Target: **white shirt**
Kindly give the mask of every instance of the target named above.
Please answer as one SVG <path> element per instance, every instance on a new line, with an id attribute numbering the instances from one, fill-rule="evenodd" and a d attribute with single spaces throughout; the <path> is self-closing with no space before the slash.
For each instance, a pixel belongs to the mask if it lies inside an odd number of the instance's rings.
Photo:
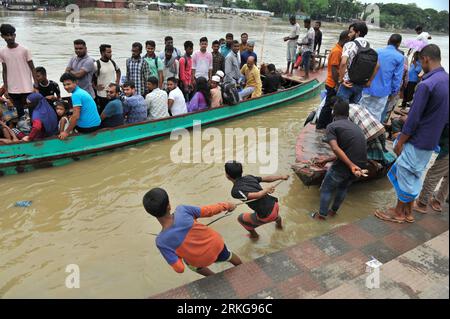
<path id="1" fill-rule="evenodd" d="M 116 79 L 116 70 L 114 67 L 113 63 L 111 61 L 105 62 L 101 60 L 99 60 L 99 61 L 101 65 L 100 70 L 100 74 L 97 75 L 97 62 L 94 63 L 94 72 L 97 76 L 97 86 L 101 86 L 100 85 L 104 86 L 104 90 L 97 90 L 97 94 L 98 96 L 106 98 L 107 97 L 107 93 L 106 93 L 108 85 L 111 83 L 115 83 Z"/>
<path id="2" fill-rule="evenodd" d="M 300 35 L 300 26 L 297 22 L 295 25 L 291 25 L 290 33 L 289 37 L 292 38 L 293 38 Z M 297 40 L 288 40 L 288 45 L 291 46 L 296 46 L 297 44 Z"/>
<path id="3" fill-rule="evenodd" d="M 174 102 L 171 109 L 172 116 L 174 116 L 187 113 L 187 108 L 184 96 L 181 90 L 177 86 L 177 88 L 171 91 L 170 92 L 168 98 L 169 100 L 173 100 Z"/>
<path id="4" fill-rule="evenodd" d="M 427 45 L 429 42 L 429 40 L 430 34 L 426 32 L 423 32 L 417 36 L 417 40 L 425 42 Z"/>
<path id="5" fill-rule="evenodd" d="M 145 100 L 147 105 L 148 115 L 148 120 L 161 119 L 159 118 L 169 117 L 168 108 L 168 96 L 166 92 L 157 88 L 153 90 L 153 91 L 146 95 L 146 99 Z"/>
<path id="6" fill-rule="evenodd" d="M 315 30 L 311 27 L 310 27 L 301 42 L 302 43 L 311 43 L 308 45 L 302 45 L 302 51 L 305 52 L 313 52 L 314 48 L 315 32 Z"/>
<path id="7" fill-rule="evenodd" d="M 355 41 L 357 41 L 362 45 L 360 46 L 365 47 L 369 44 L 368 43 L 364 38 L 361 37 L 357 38 L 353 41 L 346 43 L 343 48 L 343 52 L 342 57 L 346 57 L 348 58 L 347 63 L 347 67 L 346 72 L 344 76 L 344 81 L 349 81 L 350 79 L 348 75 L 348 68 L 351 66 L 352 62 L 358 51 L 358 47 Z"/>

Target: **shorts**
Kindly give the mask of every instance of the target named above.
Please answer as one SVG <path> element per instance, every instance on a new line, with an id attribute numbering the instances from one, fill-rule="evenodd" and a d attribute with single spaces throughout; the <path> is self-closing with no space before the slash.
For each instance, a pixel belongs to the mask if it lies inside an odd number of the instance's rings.
<path id="1" fill-rule="evenodd" d="M 239 223 L 247 230 L 253 230 L 258 227 L 263 225 L 277 220 L 279 216 L 279 205 L 277 201 L 274 206 L 272 211 L 269 216 L 263 218 L 259 217 L 257 212 L 249 213 L 245 213 L 241 214 L 238 218 Z"/>
<path id="2" fill-rule="evenodd" d="M 287 61 L 289 62 L 293 62 L 295 63 L 297 47 L 297 43 L 291 44 L 288 43 L 287 50 Z"/>
<path id="3" fill-rule="evenodd" d="M 226 262 L 230 261 L 232 257 L 232 253 L 228 250 L 226 245 L 224 243 L 224 247 L 222 250 L 219 254 L 215 262 L 216 263 L 222 262 Z M 184 259 L 184 261 L 188 267 L 189 268 L 193 271 L 195 272 L 199 272 L 197 271 L 203 268 L 201 267 L 196 267 L 189 265 Z"/>

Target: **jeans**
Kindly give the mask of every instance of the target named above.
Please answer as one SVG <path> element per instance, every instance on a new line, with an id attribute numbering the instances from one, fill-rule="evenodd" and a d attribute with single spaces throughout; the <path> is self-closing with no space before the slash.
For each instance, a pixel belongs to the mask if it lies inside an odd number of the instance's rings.
<path id="1" fill-rule="evenodd" d="M 302 54 L 302 65 L 306 73 L 310 73 L 309 72 L 311 65 L 311 61 L 312 53 L 311 51 L 307 51 Z"/>
<path id="2" fill-rule="evenodd" d="M 334 96 L 336 96 L 336 89 L 328 86 L 325 86 L 327 92 L 325 104 L 322 109 L 316 124 L 316 128 L 319 129 L 324 129 L 333 121 L 332 114 L 332 101 Z"/>
<path id="3" fill-rule="evenodd" d="M 341 84 L 337 93 L 337 97 L 339 97 L 351 104 L 358 104 L 362 96 L 363 86 L 354 84 L 352 88 L 348 88 Z"/>
<path id="4" fill-rule="evenodd" d="M 29 94 L 32 94 L 30 93 L 9 93 L 9 95 L 13 103 L 13 104 L 17 111 L 19 120 L 22 116 L 26 115 L 25 114 L 24 109 L 25 108 L 27 104 L 26 100 Z M 32 113 L 32 109 L 29 109 L 29 114 L 31 119 Z"/>
<path id="5" fill-rule="evenodd" d="M 255 90 L 255 87 L 249 87 L 242 89 L 242 91 L 238 93 L 241 101 L 242 101 L 251 95 L 252 95 Z"/>
<path id="6" fill-rule="evenodd" d="M 353 175 L 349 172 L 343 173 L 331 167 L 326 174 L 321 186 L 320 191 L 320 210 L 319 212 L 321 216 L 326 217 L 328 213 L 331 201 L 335 192 L 334 201 L 331 209 L 334 213 L 338 211 L 346 196 L 349 187 L 352 183 L 354 179 Z"/>

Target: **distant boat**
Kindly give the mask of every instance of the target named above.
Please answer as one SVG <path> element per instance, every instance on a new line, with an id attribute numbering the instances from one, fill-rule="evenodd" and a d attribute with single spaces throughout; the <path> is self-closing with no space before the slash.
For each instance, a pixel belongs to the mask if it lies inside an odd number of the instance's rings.
<path id="1" fill-rule="evenodd" d="M 39 1 L 29 0 L 30 1 L 24 0 L 20 1 L 12 1 L 7 4 L 7 9 L 13 11 L 35 11 L 37 10 L 39 5 Z"/>

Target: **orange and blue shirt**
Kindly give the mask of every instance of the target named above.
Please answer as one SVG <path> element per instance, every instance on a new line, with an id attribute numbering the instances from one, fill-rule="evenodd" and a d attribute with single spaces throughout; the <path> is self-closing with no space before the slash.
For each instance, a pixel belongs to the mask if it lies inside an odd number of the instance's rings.
<path id="1" fill-rule="evenodd" d="M 204 207 L 186 206 L 182 205 L 177 207 L 173 215 L 173 223 L 171 227 L 162 231 L 156 238 L 156 245 L 165 259 L 177 273 L 183 273 L 185 267 L 182 260 L 194 267 L 200 268 L 207 267 L 214 263 L 217 259 L 224 247 L 224 241 L 220 234 L 207 226 L 197 222 L 197 218 L 207 217 L 211 217 L 229 209 L 228 203 L 220 203 Z"/>

